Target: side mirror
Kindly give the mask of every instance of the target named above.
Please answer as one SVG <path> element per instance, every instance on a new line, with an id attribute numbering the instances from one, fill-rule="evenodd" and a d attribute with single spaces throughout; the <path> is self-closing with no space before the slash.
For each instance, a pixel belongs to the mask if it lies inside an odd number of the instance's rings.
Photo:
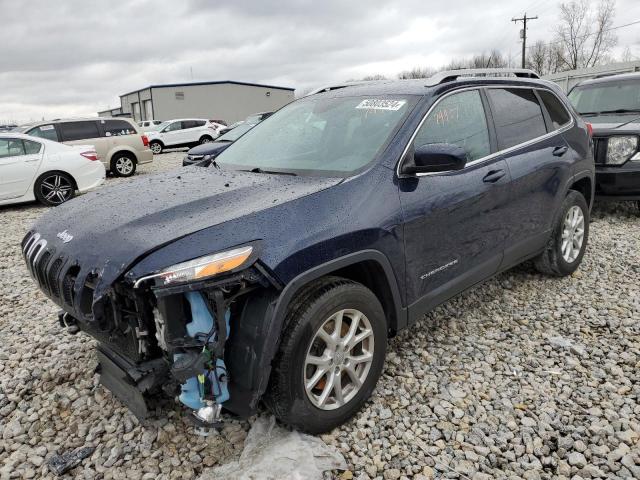
<path id="1" fill-rule="evenodd" d="M 413 157 L 413 164 L 408 162 L 403 164 L 402 173 L 410 174 L 423 173 L 454 171 L 463 169 L 466 165 L 467 157 L 465 150 L 456 145 L 444 143 L 436 143 L 434 144 L 427 144 L 416 148 Z"/>

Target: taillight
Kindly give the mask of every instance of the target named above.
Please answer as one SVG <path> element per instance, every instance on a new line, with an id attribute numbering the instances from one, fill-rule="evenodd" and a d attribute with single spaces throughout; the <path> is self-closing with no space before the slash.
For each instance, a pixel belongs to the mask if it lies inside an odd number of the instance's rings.
<path id="1" fill-rule="evenodd" d="M 99 159 L 99 157 L 96 151 L 87 151 L 85 152 L 81 152 L 80 155 L 89 160 L 94 161 L 100 160 Z"/>
<path id="2" fill-rule="evenodd" d="M 145 135 L 143 135 L 141 136 L 144 148 L 149 146 L 149 140 L 147 136 Z"/>
<path id="3" fill-rule="evenodd" d="M 586 125 L 589 137 L 591 138 L 593 135 L 593 128 L 591 123 L 586 122 Z"/>

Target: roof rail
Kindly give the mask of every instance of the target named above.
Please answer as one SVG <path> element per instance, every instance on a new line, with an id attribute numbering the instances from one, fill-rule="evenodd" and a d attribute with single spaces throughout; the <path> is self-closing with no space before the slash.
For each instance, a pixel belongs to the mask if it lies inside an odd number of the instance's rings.
<path id="1" fill-rule="evenodd" d="M 532 70 L 528 69 L 500 68 L 482 68 L 480 69 L 466 69 L 443 71 L 436 74 L 426 79 L 426 86 L 430 87 L 438 85 L 442 83 L 453 81 L 461 77 L 467 76 L 470 77 L 503 77 L 511 75 L 522 78 L 540 79 L 539 75 Z"/>
<path id="2" fill-rule="evenodd" d="M 325 85 L 321 87 L 315 89 L 304 95 L 305 97 L 316 94 L 353 86 L 361 85 L 367 83 L 372 82 L 368 80 L 363 80 L 361 81 L 351 81 L 333 84 Z"/>

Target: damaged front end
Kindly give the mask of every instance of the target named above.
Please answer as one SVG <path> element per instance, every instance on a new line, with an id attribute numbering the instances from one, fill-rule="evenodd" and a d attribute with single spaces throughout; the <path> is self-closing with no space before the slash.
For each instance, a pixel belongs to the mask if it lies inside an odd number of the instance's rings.
<path id="1" fill-rule="evenodd" d="M 33 245 L 41 240 L 26 238 L 23 244 L 24 255 L 32 275 L 45 293 L 63 308 L 59 321 L 71 334 L 82 330 L 97 339 L 100 381 L 139 418 L 145 418 L 150 414 L 149 400 L 162 391 L 177 398 L 191 412 L 189 417 L 197 426 L 210 427 L 219 424 L 222 407 L 244 418 L 253 413 L 266 386 L 274 342 L 265 341 L 273 332 L 270 327 L 280 285 L 259 261 L 254 246 L 246 245 L 233 250 L 181 263 L 152 274 L 135 278 L 130 274 L 121 275 L 102 295 L 96 295 L 100 274 L 74 262 L 58 261 L 45 244 L 35 252 Z"/>

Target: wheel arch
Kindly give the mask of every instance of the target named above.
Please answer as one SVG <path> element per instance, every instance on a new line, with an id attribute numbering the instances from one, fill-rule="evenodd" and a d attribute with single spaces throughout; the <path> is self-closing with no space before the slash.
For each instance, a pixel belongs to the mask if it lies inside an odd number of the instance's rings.
<path id="1" fill-rule="evenodd" d="M 233 358 L 242 365 L 230 387 L 232 392 L 231 398 L 224 406 L 240 416 L 248 416 L 256 411 L 258 403 L 266 391 L 271 374 L 271 364 L 280 346 L 280 342 L 286 326 L 285 321 L 288 307 L 303 290 L 324 278 L 339 276 L 359 282 L 370 288 L 379 299 L 389 321 L 388 329 L 392 335 L 407 326 L 407 310 L 403 307 L 398 284 L 389 261 L 384 254 L 376 250 L 365 250 L 346 255 L 309 269 L 295 277 L 280 292 L 273 289 L 263 291 L 252 296 L 247 302 L 239 319 L 240 331 L 231 336 L 228 350 L 230 356 L 228 364 L 231 372 L 235 371 Z"/>
<path id="2" fill-rule="evenodd" d="M 388 327 L 391 336 L 407 326 L 407 318 L 406 309 L 403 308 L 398 284 L 388 258 L 381 252 L 377 250 L 364 250 L 340 257 L 312 268 L 298 275 L 285 286 L 280 295 L 273 315 L 285 317 L 289 304 L 302 289 L 314 281 L 329 275 L 341 277 L 355 281 L 362 284 L 371 290 L 378 298 L 382 305 L 389 323 Z"/>
<path id="3" fill-rule="evenodd" d="M 74 188 L 77 192 L 78 188 L 78 184 L 74 176 L 69 172 L 65 170 L 59 169 L 53 169 L 51 170 L 47 170 L 41 173 L 37 176 L 33 182 L 32 190 L 35 196 L 35 190 L 37 185 L 39 181 L 43 176 L 57 173 L 61 173 L 66 175 L 70 177 L 73 183 Z"/>
<path id="4" fill-rule="evenodd" d="M 110 167 L 114 159 L 120 154 L 125 153 L 133 155 L 135 163 L 138 163 L 138 158 L 135 150 L 127 146 L 121 145 L 111 150 L 108 155 Z"/>
<path id="5" fill-rule="evenodd" d="M 571 182 L 567 190 L 573 190 L 577 191 L 583 195 L 590 209 L 593 205 L 595 184 L 593 180 L 588 172 L 584 172 L 580 174 L 573 177 Z"/>

